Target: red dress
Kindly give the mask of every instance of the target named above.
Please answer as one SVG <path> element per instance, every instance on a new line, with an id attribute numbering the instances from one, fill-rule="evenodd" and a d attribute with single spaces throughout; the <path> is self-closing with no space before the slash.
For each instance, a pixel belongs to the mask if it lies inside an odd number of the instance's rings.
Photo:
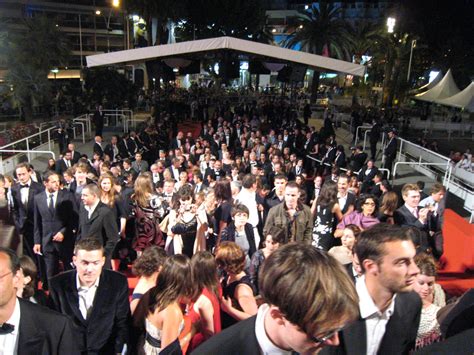
<path id="1" fill-rule="evenodd" d="M 215 294 L 208 290 L 209 289 L 204 289 L 202 294 L 210 300 L 213 308 L 213 314 L 214 334 L 218 334 L 221 330 L 220 306 L 219 301 L 215 295 Z M 200 333 L 196 333 L 189 344 L 188 353 L 195 349 L 202 343 L 206 340 L 203 333 L 199 332 Z M 190 305 L 189 310 L 188 316 L 191 320 L 192 323 L 196 322 L 200 319 L 200 315 L 194 309 L 194 303 Z M 221 294 L 221 290 L 219 288 L 219 294 Z"/>

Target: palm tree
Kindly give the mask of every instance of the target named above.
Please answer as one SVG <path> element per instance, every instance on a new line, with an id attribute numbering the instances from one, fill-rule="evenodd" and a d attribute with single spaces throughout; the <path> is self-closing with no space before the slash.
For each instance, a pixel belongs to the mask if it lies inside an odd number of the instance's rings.
<path id="1" fill-rule="evenodd" d="M 339 16 L 341 8 L 333 3 L 320 0 L 319 5 L 314 3 L 309 11 L 300 12 L 296 20 L 296 27 L 293 29 L 285 43 L 286 47 L 293 48 L 299 44 L 304 51 L 314 54 L 322 55 L 326 48 L 331 57 L 349 60 L 353 41 L 349 25 L 343 20 Z M 315 103 L 317 96 L 317 91 L 319 84 L 319 78 L 320 72 L 315 69 L 311 89 L 311 102 Z"/>
<path id="2" fill-rule="evenodd" d="M 54 24 L 55 22 L 45 17 L 41 16 L 33 18 L 24 19 L 21 23 L 24 29 L 20 32 L 8 31 L 8 24 L 2 24 L 1 28 L 6 28 L 1 37 L 0 46 L 0 53 L 7 64 L 8 70 L 6 77 L 6 82 L 13 86 L 13 93 L 22 110 L 23 118 L 27 120 L 32 118 L 34 104 L 49 105 L 51 101 L 51 88 L 47 76 L 52 69 L 60 65 L 67 65 L 67 61 L 70 54 L 69 44 L 66 37 Z"/>

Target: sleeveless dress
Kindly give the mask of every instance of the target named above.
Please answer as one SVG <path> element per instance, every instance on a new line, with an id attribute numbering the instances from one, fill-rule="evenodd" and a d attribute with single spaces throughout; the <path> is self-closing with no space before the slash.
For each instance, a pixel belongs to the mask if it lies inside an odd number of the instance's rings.
<path id="1" fill-rule="evenodd" d="M 183 221 L 179 222 L 174 226 L 170 229 L 175 233 L 181 235 L 182 243 L 182 254 L 186 255 L 190 258 L 194 255 L 194 246 L 196 238 L 197 230 L 197 219 L 195 215 L 193 218 L 186 222 Z"/>
<path id="2" fill-rule="evenodd" d="M 147 319 L 145 321 L 145 327 L 146 331 L 145 336 L 145 341 L 143 351 L 144 349 L 145 354 L 150 355 L 158 355 L 162 349 L 161 344 L 161 330 L 157 328 Z M 179 334 L 184 328 L 184 321 L 182 321 L 179 327 Z"/>
<path id="3" fill-rule="evenodd" d="M 217 334 L 221 332 L 221 321 L 220 306 L 219 301 L 215 294 L 207 289 L 203 289 L 202 294 L 208 298 L 211 302 L 213 309 L 213 316 L 214 334 Z M 194 335 L 192 339 L 188 349 L 188 353 L 195 349 L 202 343 L 206 340 L 203 333 L 199 332 Z M 193 321 L 197 321 L 200 319 L 200 315 L 195 311 L 194 307 L 194 303 L 192 303 L 189 308 L 190 310 L 188 314 L 189 318 Z"/>
<path id="4" fill-rule="evenodd" d="M 249 275 L 244 275 L 240 280 L 232 282 L 229 284 L 227 284 L 227 278 L 224 279 L 222 283 L 223 295 L 226 298 L 230 298 L 232 301 L 232 306 L 238 310 L 243 311 L 237 300 L 234 297 L 237 286 L 241 284 L 245 284 L 249 286 L 252 290 L 255 295 L 255 291 Z M 227 328 L 237 323 L 239 321 L 234 318 L 225 312 L 221 310 L 221 319 L 222 329 Z"/>
<path id="5" fill-rule="evenodd" d="M 316 215 L 314 220 L 314 224 L 312 234 L 313 239 L 312 244 L 315 247 L 327 251 L 337 243 L 333 235 L 334 229 L 334 215 L 332 212 L 332 206 L 327 206 L 323 207 L 317 204 L 316 211 Z"/>

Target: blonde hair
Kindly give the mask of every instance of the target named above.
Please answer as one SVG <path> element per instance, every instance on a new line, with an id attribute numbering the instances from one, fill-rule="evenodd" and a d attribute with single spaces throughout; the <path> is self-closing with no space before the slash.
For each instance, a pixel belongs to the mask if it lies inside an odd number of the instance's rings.
<path id="1" fill-rule="evenodd" d="M 134 193 L 131 198 L 136 202 L 138 206 L 145 208 L 149 206 L 149 199 L 151 195 L 153 195 L 154 190 L 153 187 L 152 177 L 148 174 L 140 174 L 136 179 L 134 185 Z"/>

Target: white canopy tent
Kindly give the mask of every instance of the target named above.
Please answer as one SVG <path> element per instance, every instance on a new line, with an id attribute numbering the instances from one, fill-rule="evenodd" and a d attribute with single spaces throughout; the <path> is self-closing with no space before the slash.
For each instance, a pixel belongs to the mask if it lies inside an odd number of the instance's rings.
<path id="1" fill-rule="evenodd" d="M 450 97 L 440 100 L 435 101 L 435 103 L 459 108 L 464 109 L 471 112 L 474 112 L 474 82 L 471 82 L 471 84 L 460 92 Z"/>
<path id="2" fill-rule="evenodd" d="M 450 68 L 447 73 L 439 83 L 429 90 L 423 93 L 417 95 L 416 94 L 414 98 L 419 100 L 431 102 L 435 102 L 439 100 L 447 98 L 459 93 L 459 89 L 454 81 L 451 70 Z"/>
<path id="3" fill-rule="evenodd" d="M 189 57 L 189 55 L 221 50 L 230 50 L 245 53 L 252 57 L 261 57 L 266 58 L 266 61 L 272 61 L 296 63 L 302 65 L 306 65 L 311 68 L 323 71 L 342 73 L 358 76 L 362 76 L 366 73 L 364 66 L 340 60 L 266 44 L 229 37 L 215 38 L 154 46 L 107 53 L 89 56 L 86 57 L 88 67 L 92 67 L 117 64 L 132 64 L 157 59 L 167 59 L 171 57 L 182 56 Z"/>

